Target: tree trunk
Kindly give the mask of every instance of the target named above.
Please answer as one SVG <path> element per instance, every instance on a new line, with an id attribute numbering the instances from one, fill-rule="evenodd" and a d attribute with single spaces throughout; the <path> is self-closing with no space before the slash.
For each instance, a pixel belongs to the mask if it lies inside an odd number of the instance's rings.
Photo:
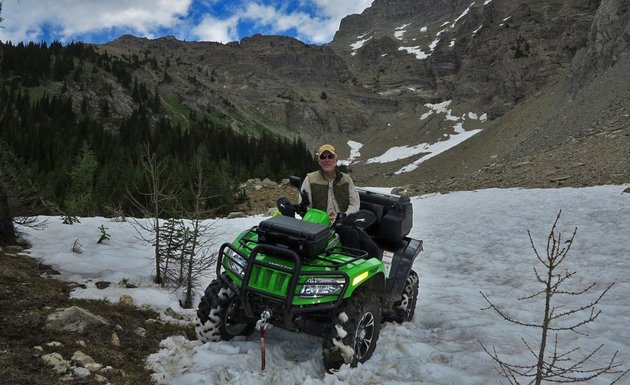
<path id="1" fill-rule="evenodd" d="M 12 244 L 16 242 L 15 227 L 14 229 L 12 217 L 10 213 L 8 203 L 7 196 L 5 192 L 4 187 L 0 183 L 0 244 Z"/>

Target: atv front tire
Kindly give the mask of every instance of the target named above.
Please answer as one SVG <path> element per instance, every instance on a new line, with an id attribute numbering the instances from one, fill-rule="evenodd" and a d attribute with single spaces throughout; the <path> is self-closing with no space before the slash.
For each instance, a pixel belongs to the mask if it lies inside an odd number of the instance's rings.
<path id="1" fill-rule="evenodd" d="M 212 341 L 229 340 L 238 335 L 246 336 L 251 334 L 255 327 L 255 320 L 244 318 L 244 311 L 242 307 L 240 299 L 232 289 L 220 279 L 215 279 L 207 287 L 198 307 L 197 313 L 196 332 L 198 339 L 204 342 Z M 229 279 L 225 274 L 223 279 Z"/>
<path id="2" fill-rule="evenodd" d="M 411 321 L 414 315 L 415 311 L 418 294 L 419 279 L 417 273 L 413 270 L 411 270 L 405 284 L 402 295 L 401 300 L 394 303 L 393 307 L 394 315 L 389 320 L 399 323 L 407 322 Z"/>
<path id="3" fill-rule="evenodd" d="M 322 344 L 324 367 L 329 371 L 338 369 L 342 364 L 349 364 L 353 367 L 368 360 L 373 354 L 379 337 L 381 324 L 381 308 L 379 297 L 367 290 L 359 290 L 350 299 L 346 300 L 335 314 L 332 327 L 324 334 Z"/>

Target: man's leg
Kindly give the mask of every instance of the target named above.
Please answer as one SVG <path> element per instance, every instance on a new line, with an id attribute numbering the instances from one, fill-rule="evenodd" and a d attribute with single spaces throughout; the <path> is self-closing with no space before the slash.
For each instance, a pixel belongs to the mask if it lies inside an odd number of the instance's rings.
<path id="1" fill-rule="evenodd" d="M 356 228 L 348 226 L 340 226 L 335 229 L 339 235 L 342 246 L 354 249 L 362 250 L 359 237 L 359 233 Z"/>
<path id="2" fill-rule="evenodd" d="M 375 257 L 382 260 L 382 251 L 370 236 L 364 231 L 358 231 L 359 243 L 362 250 L 365 250 L 370 257 Z"/>

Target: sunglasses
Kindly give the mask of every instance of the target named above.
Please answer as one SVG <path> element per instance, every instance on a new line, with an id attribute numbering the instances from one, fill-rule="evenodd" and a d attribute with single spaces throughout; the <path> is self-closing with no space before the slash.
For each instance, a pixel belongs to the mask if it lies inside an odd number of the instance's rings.
<path id="1" fill-rule="evenodd" d="M 319 155 L 319 159 L 323 160 L 327 159 L 331 160 L 335 158 L 335 155 L 329 153 L 327 154 L 323 154 Z"/>

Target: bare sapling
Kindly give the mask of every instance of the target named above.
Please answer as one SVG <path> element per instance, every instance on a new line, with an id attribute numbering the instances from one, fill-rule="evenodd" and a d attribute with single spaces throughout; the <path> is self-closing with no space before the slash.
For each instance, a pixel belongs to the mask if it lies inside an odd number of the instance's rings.
<path id="1" fill-rule="evenodd" d="M 540 322 L 526 322 L 513 317 L 493 303 L 482 291 L 481 294 L 489 306 L 485 309 L 491 309 L 508 322 L 523 327 L 539 329 L 540 337 L 533 343 L 521 338 L 526 350 L 531 356 L 531 361 L 526 363 L 511 363 L 501 358 L 494 347 L 490 349 L 480 342 L 483 349 L 497 364 L 499 373 L 512 385 L 554 383 L 585 383 L 604 375 L 611 379 L 611 385 L 619 382 L 629 371 L 622 369 L 622 363 L 617 361 L 618 351 L 607 359 L 602 359 L 604 344 L 582 353 L 580 346 L 566 349 L 561 346 L 560 335 L 567 334 L 587 335 L 581 330 L 586 325 L 594 322 L 602 312 L 596 307 L 613 286 L 615 282 L 608 284 L 600 293 L 594 293 L 598 283 L 593 283 L 579 290 L 569 290 L 565 289 L 569 280 L 575 276 L 576 272 L 567 270 L 559 273 L 559 267 L 566 259 L 573 244 L 577 231 L 577 227 L 567 240 L 563 242 L 562 235 L 556 228 L 561 215 L 560 210 L 548 236 L 545 255 L 540 254 L 529 231 L 528 234 L 531 246 L 538 261 L 545 267 L 541 273 L 534 266 L 534 273 L 536 280 L 542 287 L 540 291 L 518 299 L 520 301 L 539 299 L 544 302 L 544 310 Z M 568 297 L 576 302 L 584 298 L 589 298 L 582 304 L 578 304 L 567 307 L 561 304 L 560 297 Z"/>

